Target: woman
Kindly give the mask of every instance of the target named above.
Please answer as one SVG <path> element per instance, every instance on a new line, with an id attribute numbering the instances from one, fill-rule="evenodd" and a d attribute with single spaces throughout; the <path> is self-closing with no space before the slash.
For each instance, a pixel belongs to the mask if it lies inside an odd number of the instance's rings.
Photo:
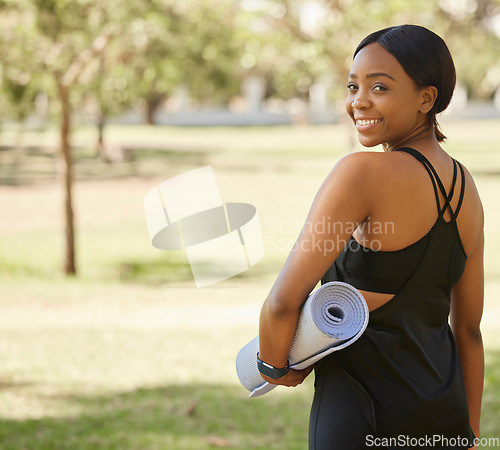
<path id="1" fill-rule="evenodd" d="M 264 378 L 271 383 L 292 386 L 301 383 L 313 368 L 302 371 L 288 370 L 287 358 L 302 304 L 318 282 L 337 280 L 348 282 L 360 290 L 367 302 L 370 312 L 370 322 L 363 336 L 352 345 L 321 360 L 315 367 L 315 391 L 309 426 L 309 448 L 314 449 L 349 449 L 403 447 L 472 448 L 474 436 L 478 437 L 484 370 L 484 356 L 479 325 L 483 306 L 483 212 L 481 202 L 470 173 L 448 155 L 439 144 L 445 139 L 435 117 L 449 105 L 455 85 L 455 68 L 446 44 L 434 33 L 420 26 L 404 25 L 378 31 L 365 38 L 356 49 L 348 82 L 346 108 L 357 129 L 359 141 L 367 148 L 382 144 L 384 152 L 359 152 L 347 155 L 335 165 L 318 192 L 299 237 L 262 308 L 260 323 L 260 368 Z"/>

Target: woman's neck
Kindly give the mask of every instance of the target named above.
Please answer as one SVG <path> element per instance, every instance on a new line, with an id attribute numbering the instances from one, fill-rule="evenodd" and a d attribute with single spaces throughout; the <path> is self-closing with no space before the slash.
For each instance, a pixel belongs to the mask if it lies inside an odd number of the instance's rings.
<path id="1" fill-rule="evenodd" d="M 435 135 L 434 128 L 432 125 L 422 124 L 402 139 L 394 143 L 387 143 L 381 144 L 385 152 L 390 152 L 398 148 L 405 147 L 412 147 L 414 146 L 428 148 L 426 147 L 431 147 L 440 146 Z"/>

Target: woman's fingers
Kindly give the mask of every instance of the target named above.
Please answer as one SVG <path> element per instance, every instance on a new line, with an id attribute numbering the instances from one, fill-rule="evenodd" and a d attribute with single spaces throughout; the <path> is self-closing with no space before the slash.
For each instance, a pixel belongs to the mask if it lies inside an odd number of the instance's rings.
<path id="1" fill-rule="evenodd" d="M 278 379 L 271 379 L 267 377 L 263 377 L 271 384 L 281 385 L 289 387 L 294 387 L 302 383 L 307 376 L 313 371 L 314 365 L 313 365 L 303 370 L 298 370 L 290 369 L 288 374 Z"/>

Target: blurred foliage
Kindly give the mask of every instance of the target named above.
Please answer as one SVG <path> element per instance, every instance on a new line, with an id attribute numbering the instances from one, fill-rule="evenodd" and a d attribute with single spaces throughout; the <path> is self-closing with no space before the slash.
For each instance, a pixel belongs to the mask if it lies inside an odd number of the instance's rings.
<path id="1" fill-rule="evenodd" d="M 433 29 L 445 39 L 454 54 L 460 81 L 472 97 L 490 98 L 500 83 L 500 0 L 437 0 L 429 2 L 414 0 L 187 0 L 180 2 L 169 0 L 138 0 L 131 2 L 119 0 L 5 0 L 0 3 L 0 21 L 2 28 L 0 48 L 3 64 L 0 75 L 4 116 L 23 118 L 32 107 L 38 92 L 45 92 L 51 100 L 56 94 L 52 76 L 62 76 L 84 56 L 89 60 L 77 67 L 78 87 L 71 90 L 72 106 L 82 108 L 93 116 L 115 114 L 134 105 L 143 106 L 147 120 L 152 121 L 156 108 L 180 88 L 186 89 L 192 99 L 222 105 L 239 94 L 242 80 L 250 75 L 258 75 L 266 80 L 266 96 L 287 99 L 297 96 L 307 98 L 312 84 L 319 82 L 326 86 L 332 100 L 343 97 L 345 75 L 356 44 L 372 30 L 403 23 L 417 23 Z M 102 50 L 91 52 L 92 45 L 104 37 L 109 38 Z"/>
<path id="2" fill-rule="evenodd" d="M 470 97 L 489 98 L 500 84 L 500 0 L 437 0 L 426 2 L 415 0 L 261 0 L 239 2 L 245 14 L 253 13 L 253 21 L 247 21 L 246 29 L 248 34 L 244 48 L 243 63 L 250 64 L 249 71 L 260 73 L 268 80 L 268 94 L 287 99 L 293 96 L 307 96 L 312 85 L 316 82 L 326 85 L 332 100 L 344 97 L 345 81 L 355 47 L 368 34 L 374 30 L 405 23 L 413 23 L 428 27 L 442 36 L 448 44 L 455 58 L 459 81 L 467 90 Z"/>
<path id="3" fill-rule="evenodd" d="M 55 97 L 59 81 L 71 85 L 71 102 L 73 109 L 83 107 L 87 113 L 107 115 L 119 112 L 139 101 L 152 114 L 158 105 L 180 86 L 185 86 L 195 99 L 227 101 L 228 97 L 238 93 L 239 85 L 238 75 L 234 62 L 238 55 L 237 42 L 233 37 L 237 30 L 232 2 L 219 0 L 214 8 L 214 2 L 189 0 L 181 3 L 157 0 L 126 2 L 119 0 L 11 0 L 0 4 L 0 20 L 4 28 L 0 43 L 0 52 L 5 65 L 1 73 L 2 89 L 8 92 L 7 99 L 14 108 L 32 109 L 36 92 L 44 92 L 51 98 Z"/>

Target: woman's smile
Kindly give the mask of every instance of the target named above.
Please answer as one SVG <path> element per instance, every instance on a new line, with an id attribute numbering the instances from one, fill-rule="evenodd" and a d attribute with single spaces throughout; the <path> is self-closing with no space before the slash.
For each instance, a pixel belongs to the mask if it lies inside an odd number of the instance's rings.
<path id="1" fill-rule="evenodd" d="M 355 118 L 356 127 L 359 133 L 360 132 L 364 132 L 369 131 L 377 127 L 382 121 L 382 119 L 359 118 Z"/>

